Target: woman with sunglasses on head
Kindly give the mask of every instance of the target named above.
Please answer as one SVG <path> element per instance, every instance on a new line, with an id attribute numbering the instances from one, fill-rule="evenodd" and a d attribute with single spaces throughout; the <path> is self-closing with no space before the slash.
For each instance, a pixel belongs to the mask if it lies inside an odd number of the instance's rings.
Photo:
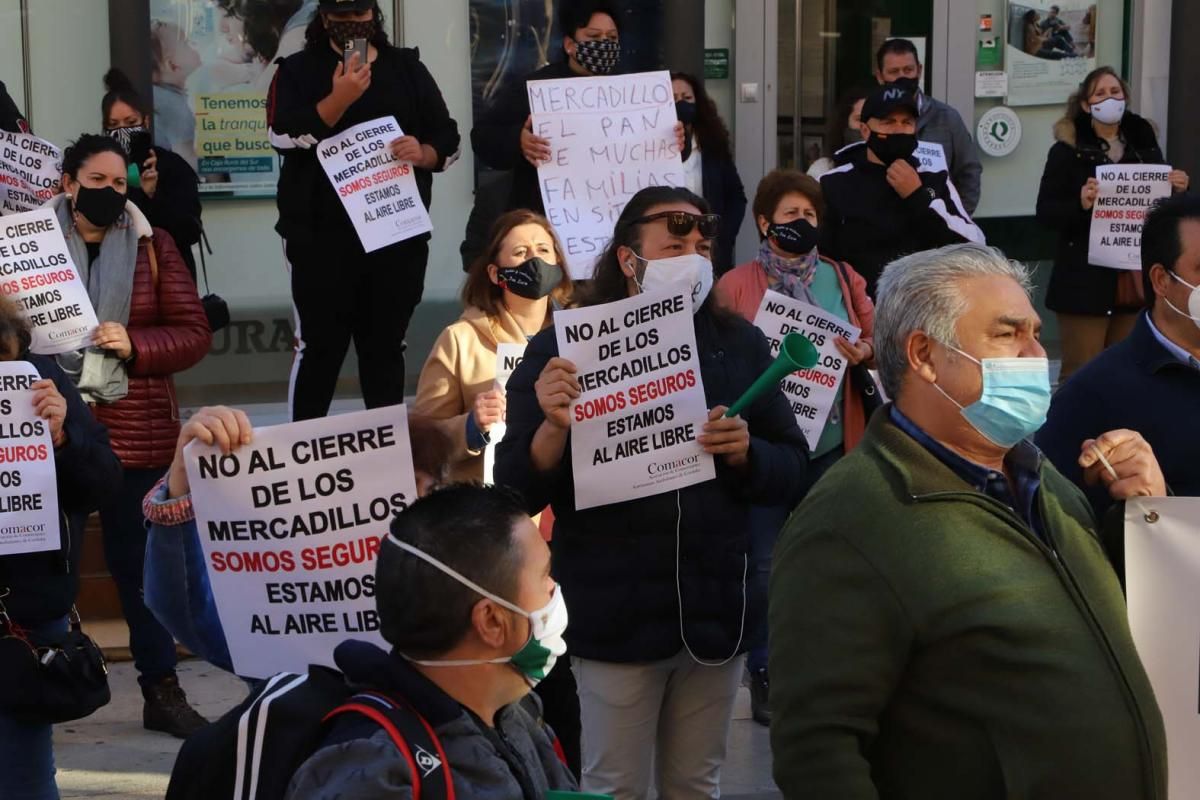
<path id="1" fill-rule="evenodd" d="M 734 266 L 735 241 L 745 213 L 747 202 L 743 184 L 734 164 L 730 134 L 713 101 L 698 78 L 686 73 L 674 71 L 671 75 L 678 120 L 685 126 L 685 141 L 682 154 L 686 189 L 705 198 L 713 212 L 721 217 L 721 230 L 714 244 L 713 263 L 716 274 L 721 276 Z"/>
<path id="2" fill-rule="evenodd" d="M 674 286 L 690 297 L 702 381 L 710 414 L 696 441 L 715 457 L 716 479 L 672 492 L 577 511 L 570 448 L 570 404 L 581 393 L 575 364 L 559 356 L 553 328 L 534 337 L 508 385 L 507 432 L 497 451 L 496 481 L 523 491 L 530 511 L 550 504 L 554 512 L 554 573 L 571 605 L 573 622 L 568 638 L 582 711 L 583 790 L 628 798 L 645 798 L 654 784 L 661 798 L 717 797 L 726 740 L 747 646 L 763 613 L 747 602 L 750 503 L 792 503 L 806 471 L 806 447 L 789 405 L 778 388 L 757 399 L 740 417 L 724 418 L 725 411 L 773 362 L 764 336 L 744 320 L 718 309 L 710 292 L 714 280 L 710 255 L 719 224 L 703 199 L 682 188 L 657 187 L 640 190 L 622 211 L 610 244 L 598 263 L 586 305 L 599 305 Z"/>
<path id="3" fill-rule="evenodd" d="M 146 216 L 152 226 L 169 232 L 195 283 L 197 275 L 193 246 L 200 241 L 202 209 L 199 196 L 197 175 L 190 165 L 179 155 L 167 149 L 151 147 L 150 108 L 127 77 L 120 69 L 112 68 L 105 74 L 104 81 L 107 91 L 101 102 L 104 131 L 119 142 L 133 161 L 129 168 L 128 197 Z"/>
<path id="4" fill-rule="evenodd" d="M 861 329 L 861 337 L 855 345 L 839 336 L 834 342 L 851 367 L 863 363 L 874 366 L 873 328 L 875 307 L 866 290 L 866 281 L 848 264 L 831 260 L 818 253 L 818 228 L 824 208 L 819 181 L 796 170 L 774 170 L 760 181 L 752 207 L 761 242 L 758 256 L 723 276 L 717 287 L 719 299 L 752 323 L 768 288 L 820 308 Z M 801 497 L 839 459 L 857 444 L 865 432 L 866 415 L 862 392 L 876 388 L 858 385 L 850 371 L 846 373 L 816 448 L 810 454 L 809 470 Z M 791 509 L 780 505 L 756 506 L 753 512 L 752 549 L 753 587 L 765 598 L 774 542 Z M 763 627 L 761 640 L 755 641 L 748 658 L 753 718 L 762 725 L 770 724 L 766 631 Z"/>
<path id="5" fill-rule="evenodd" d="M 495 387 L 498 344 L 525 344 L 551 321 L 552 301 L 563 305 L 571 288 L 561 247 L 548 220 L 532 211 L 521 209 L 506 213 L 493 225 L 488 248 L 471 266 L 462 291 L 463 315 L 444 330 L 433 347 L 421 373 L 413 413 L 440 421 L 454 447 L 448 457 L 454 480 L 479 481 L 484 479 L 483 451 L 489 443 L 493 427 L 505 420 L 505 392 Z"/>

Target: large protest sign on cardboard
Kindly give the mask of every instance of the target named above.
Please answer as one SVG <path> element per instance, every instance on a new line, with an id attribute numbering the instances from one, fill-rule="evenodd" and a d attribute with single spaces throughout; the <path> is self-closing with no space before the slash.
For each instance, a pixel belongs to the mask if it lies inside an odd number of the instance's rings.
<path id="1" fill-rule="evenodd" d="M 54 195 L 62 175 L 62 153 L 54 144 L 29 134 L 0 131 L 0 215 L 4 215 L 29 211 L 41 206 Z"/>
<path id="2" fill-rule="evenodd" d="M 394 117 L 383 117 L 353 127 L 318 144 L 318 157 L 329 179 L 337 192 L 366 252 L 372 252 L 386 246 L 432 231 L 432 224 L 419 193 L 412 163 L 397 161 L 390 151 L 390 142 L 405 135 Z"/>
<path id="3" fill-rule="evenodd" d="M 820 308 L 768 289 L 753 322 L 766 335 L 773 355 L 778 354 L 783 336 L 795 331 L 808 338 L 818 350 L 817 366 L 795 372 L 784 379 L 781 385 L 811 451 L 816 448 L 847 370 L 847 362 L 834 343 L 838 335 L 856 344 L 861 330 Z"/>
<path id="4" fill-rule="evenodd" d="M 84 285 L 69 255 L 58 219 L 52 209 L 38 210 L 4 217 L 0 222 L 0 294 L 13 299 L 32 328 L 31 350 L 36 353 L 50 355 L 76 350 L 89 346 L 98 321 Z"/>
<path id="5" fill-rule="evenodd" d="M 496 389 L 504 390 L 512 374 L 523 358 L 526 344 L 522 343 L 498 343 L 497 348 L 497 357 L 496 376 L 494 384 Z M 506 433 L 506 425 L 503 421 L 492 426 L 489 435 L 489 443 L 484 451 L 484 483 L 493 483 L 496 449 Z"/>
<path id="6" fill-rule="evenodd" d="M 56 550 L 60 547 L 60 526 L 54 450 L 48 422 L 35 414 L 33 383 L 41 379 L 37 370 L 26 361 L 0 361 L 0 556 Z"/>
<path id="7" fill-rule="evenodd" d="M 531 81 L 527 83 L 534 133 L 551 141 L 551 160 L 538 168 L 541 195 L 547 215 L 562 242 L 572 278 L 591 279 L 596 262 L 610 240 L 615 222 L 631 197 L 644 187 L 665 185 L 683 186 L 683 169 L 675 135 L 676 116 L 670 74 L 664 71 L 628 75 Z"/>
<path id="8" fill-rule="evenodd" d="M 225 456 L 215 447 L 194 442 L 184 451 L 202 550 L 235 672 L 245 677 L 264 677 L 283 670 L 304 671 L 309 663 L 331 665 L 334 646 L 350 637 L 382 644 L 375 605 L 375 560 L 392 518 L 415 500 L 416 493 L 405 407 L 396 406 L 255 430 L 253 443 Z"/>
<path id="9" fill-rule="evenodd" d="M 702 383 L 690 300 L 669 290 L 641 294 L 613 303 L 555 313 L 555 329 L 560 355 L 576 365 L 582 395 L 571 404 L 571 445 L 577 510 L 654 495 L 714 479 L 715 462 L 696 441 L 708 416 Z"/>
<path id="10" fill-rule="evenodd" d="M 1141 232 L 1146 214 L 1155 201 L 1170 195 L 1169 166 L 1138 164 L 1116 164 L 1096 167 L 1096 176 L 1099 183 L 1099 192 L 1094 203 L 1090 230 L 1088 262 L 1095 265 L 1121 269 L 1141 270 Z"/>
<path id="11" fill-rule="evenodd" d="M 1195 612 L 1200 606 L 1200 498 L 1138 498 L 1127 502 L 1125 522 L 1125 568 L 1129 620 L 1137 650 L 1152 684 L 1165 725 L 1168 747 L 1169 777 L 1168 796 L 1172 798 L 1200 798 L 1200 761 L 1194 757 L 1200 746 L 1200 629 Z"/>

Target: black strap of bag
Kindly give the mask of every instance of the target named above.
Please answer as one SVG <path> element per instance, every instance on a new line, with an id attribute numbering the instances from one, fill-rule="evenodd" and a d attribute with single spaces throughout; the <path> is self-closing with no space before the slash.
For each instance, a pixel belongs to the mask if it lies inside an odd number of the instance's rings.
<path id="1" fill-rule="evenodd" d="M 12 593 L 7 588 L 0 591 L 0 676 L 0 709 L 6 716 L 32 724 L 62 723 L 88 716 L 111 701 L 107 665 L 103 655 L 92 639 L 83 633 L 78 611 L 73 605 L 70 611 L 68 631 L 36 640 L 9 616 L 2 600 Z"/>
<path id="2" fill-rule="evenodd" d="M 883 405 L 882 395 L 865 362 L 861 362 L 848 368 L 851 384 L 859 389 L 863 403 L 865 419 L 869 420 L 873 413 Z M 850 281 L 843 262 L 839 261 L 833 261 L 845 286 L 850 286 Z"/>
<path id="3" fill-rule="evenodd" d="M 207 270 L 205 250 L 209 256 L 213 254 L 203 223 L 198 220 L 201 238 L 199 244 L 200 259 L 205 291 L 206 293 L 201 299 L 211 331 L 214 333 L 230 325 L 231 318 L 227 301 L 218 295 L 211 292 Z"/>

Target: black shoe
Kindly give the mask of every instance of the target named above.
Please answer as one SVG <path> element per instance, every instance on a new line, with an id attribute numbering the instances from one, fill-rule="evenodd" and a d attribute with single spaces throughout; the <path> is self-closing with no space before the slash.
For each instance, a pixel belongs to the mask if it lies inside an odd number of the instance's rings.
<path id="1" fill-rule="evenodd" d="M 177 738 L 184 739 L 209 723 L 189 705 L 185 692 L 180 685 L 176 676 L 172 675 L 153 685 L 142 689 L 144 698 L 143 723 L 145 729 L 167 733 Z"/>
<path id="2" fill-rule="evenodd" d="M 771 721 L 771 714 L 769 706 L 769 683 L 767 669 L 750 673 L 750 685 L 752 716 L 753 720 L 763 726 L 769 726 Z"/>

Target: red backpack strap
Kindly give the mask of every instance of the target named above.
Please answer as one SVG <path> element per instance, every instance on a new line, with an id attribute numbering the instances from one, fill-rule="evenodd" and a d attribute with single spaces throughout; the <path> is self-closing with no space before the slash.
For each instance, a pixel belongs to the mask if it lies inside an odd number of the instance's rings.
<path id="1" fill-rule="evenodd" d="M 443 780 L 439 785 L 429 787 L 434 799 L 456 800 L 449 762 L 441 742 L 433 728 L 410 704 L 377 692 L 365 692 L 354 696 L 347 702 L 329 712 L 324 718 L 325 722 L 343 714 L 357 714 L 368 718 L 380 726 L 388 735 L 407 764 L 413 779 L 413 800 L 422 800 L 422 781 L 437 771 L 441 771 Z M 417 745 L 417 753 L 409 743 Z"/>

